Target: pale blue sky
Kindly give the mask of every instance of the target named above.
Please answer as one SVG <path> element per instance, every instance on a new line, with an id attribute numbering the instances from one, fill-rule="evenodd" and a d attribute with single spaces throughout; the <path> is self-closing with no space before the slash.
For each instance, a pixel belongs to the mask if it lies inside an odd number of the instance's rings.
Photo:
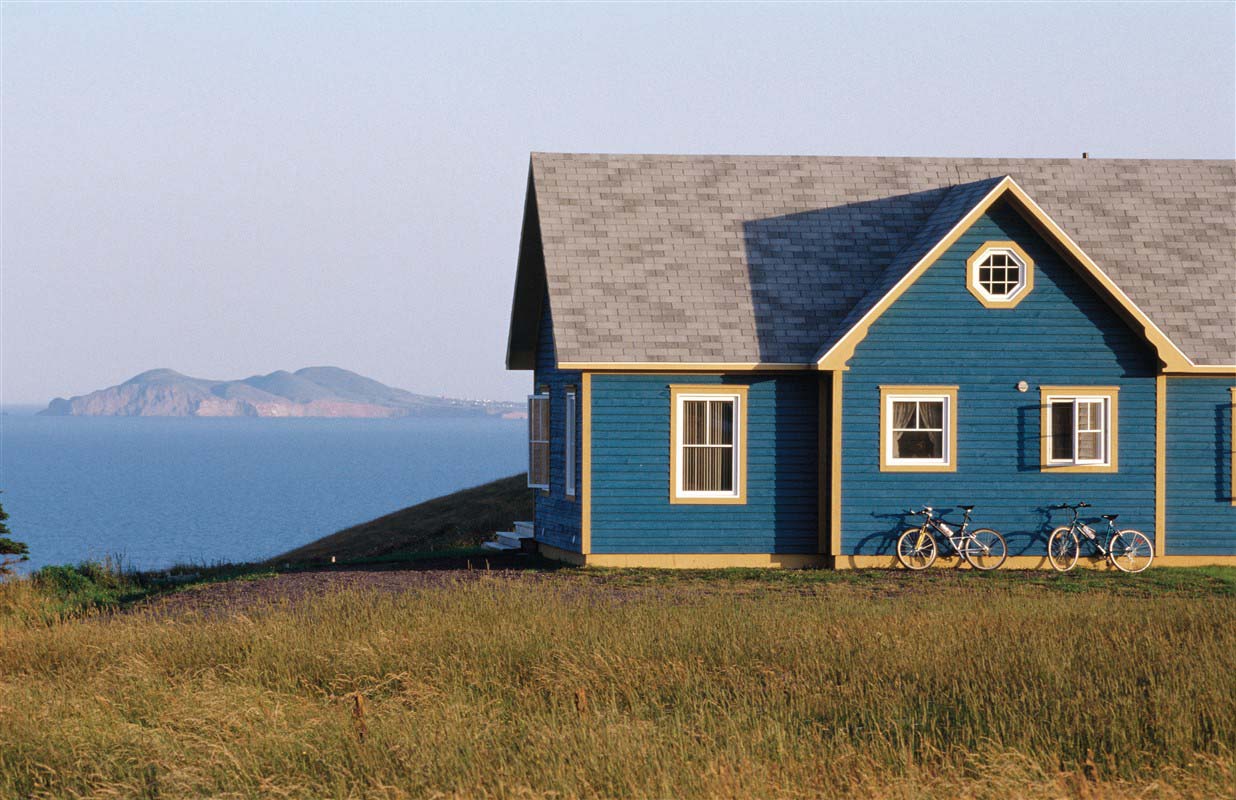
<path id="1" fill-rule="evenodd" d="M 1236 5 L 1061 5 L 197 5 L 118 5 L 3 5 L 2 16 L 3 283 L 0 400 L 13 404 L 90 391 L 159 365 L 206 377 L 233 377 L 316 364 L 337 364 L 414 391 L 518 398 L 529 384 L 527 373 L 505 373 L 503 357 L 529 151 L 1011 156 L 1232 158 L 1236 149 Z"/>

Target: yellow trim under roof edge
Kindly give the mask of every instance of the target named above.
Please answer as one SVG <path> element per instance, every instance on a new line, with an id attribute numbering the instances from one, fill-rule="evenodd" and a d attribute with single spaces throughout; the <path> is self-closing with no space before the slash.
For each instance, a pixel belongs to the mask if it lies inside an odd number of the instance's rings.
<path id="1" fill-rule="evenodd" d="M 818 368 L 812 363 L 742 362 L 560 362 L 557 367 L 562 370 L 621 371 L 658 372 L 701 372 L 774 371 L 813 371 Z"/>
<path id="2" fill-rule="evenodd" d="M 866 336 L 871 325 L 999 199 L 1011 195 L 1050 242 L 1077 261 L 1088 275 L 1104 289 L 1122 310 L 1142 327 L 1143 336 L 1154 348 L 1166 370 L 1192 371 L 1197 367 L 1068 235 L 1010 176 L 1006 176 L 990 191 L 852 327 L 817 360 L 819 369 L 845 369 L 857 346 Z"/>

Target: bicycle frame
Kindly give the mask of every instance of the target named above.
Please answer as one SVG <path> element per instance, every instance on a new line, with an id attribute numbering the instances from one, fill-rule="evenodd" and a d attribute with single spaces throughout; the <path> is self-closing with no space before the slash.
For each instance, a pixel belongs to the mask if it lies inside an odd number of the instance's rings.
<path id="1" fill-rule="evenodd" d="M 1079 542 L 1088 541 L 1104 558 L 1110 554 L 1104 542 L 1110 542 L 1118 531 L 1115 525 L 1115 521 L 1110 519 L 1106 520 L 1108 529 L 1106 539 L 1104 539 L 1102 534 L 1086 523 L 1079 520 L 1079 507 L 1064 506 L 1072 511 L 1072 519 L 1068 526 L 1071 532 L 1077 537 Z"/>
<path id="2" fill-rule="evenodd" d="M 934 510 L 929 511 L 925 509 L 919 512 L 912 512 L 924 515 L 925 519 L 923 526 L 924 531 L 928 526 L 942 538 L 947 541 L 954 554 L 961 556 L 960 545 L 971 538 L 968 533 L 971 512 L 968 510 L 964 511 L 963 520 L 959 529 L 954 530 L 940 517 L 935 515 Z"/>

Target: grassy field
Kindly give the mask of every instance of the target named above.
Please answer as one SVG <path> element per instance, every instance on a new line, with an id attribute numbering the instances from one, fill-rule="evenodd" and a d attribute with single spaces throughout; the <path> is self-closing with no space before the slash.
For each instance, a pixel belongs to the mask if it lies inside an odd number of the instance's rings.
<path id="1" fill-rule="evenodd" d="M 346 588 L 309 600 L 259 593 L 260 602 L 179 609 L 156 602 L 115 612 L 53 614 L 48 589 L 23 582 L 0 587 L 0 797 L 740 797 L 1001 798 L 1231 797 L 1236 776 L 1236 569 L 1153 570 L 1143 576 L 786 571 L 669 572 L 568 570 L 439 573 L 400 592 Z M 282 577 L 258 577 L 246 584 L 276 586 Z M 192 589 L 208 594 L 237 584 Z"/>

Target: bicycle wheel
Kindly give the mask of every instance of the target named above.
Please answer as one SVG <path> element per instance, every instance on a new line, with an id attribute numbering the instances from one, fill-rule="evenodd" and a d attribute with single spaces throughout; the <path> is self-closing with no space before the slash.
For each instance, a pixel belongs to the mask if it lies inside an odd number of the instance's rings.
<path id="1" fill-rule="evenodd" d="M 897 544 L 897 557 L 901 564 L 909 570 L 922 570 L 928 568 L 936 559 L 938 550 L 936 541 L 930 532 L 923 528 L 913 528 L 905 531 L 899 538 Z"/>
<path id="2" fill-rule="evenodd" d="M 972 532 L 966 540 L 962 547 L 962 556 L 976 569 L 986 571 L 997 569 L 1004 563 L 1007 557 L 1007 545 L 1002 535 L 991 529 L 979 529 Z"/>
<path id="3" fill-rule="evenodd" d="M 1053 569 L 1059 572 L 1066 572 L 1072 569 L 1077 562 L 1080 550 L 1080 544 L 1077 536 L 1070 527 L 1061 527 L 1054 530 L 1049 537 L 1047 548 L 1048 559 Z"/>
<path id="4" fill-rule="evenodd" d="M 1110 561 L 1116 568 L 1128 573 L 1138 573 L 1146 569 L 1152 563 L 1154 552 L 1153 545 L 1149 537 L 1138 531 L 1131 529 L 1124 529 L 1114 534 L 1108 545 L 1108 557 Z"/>

